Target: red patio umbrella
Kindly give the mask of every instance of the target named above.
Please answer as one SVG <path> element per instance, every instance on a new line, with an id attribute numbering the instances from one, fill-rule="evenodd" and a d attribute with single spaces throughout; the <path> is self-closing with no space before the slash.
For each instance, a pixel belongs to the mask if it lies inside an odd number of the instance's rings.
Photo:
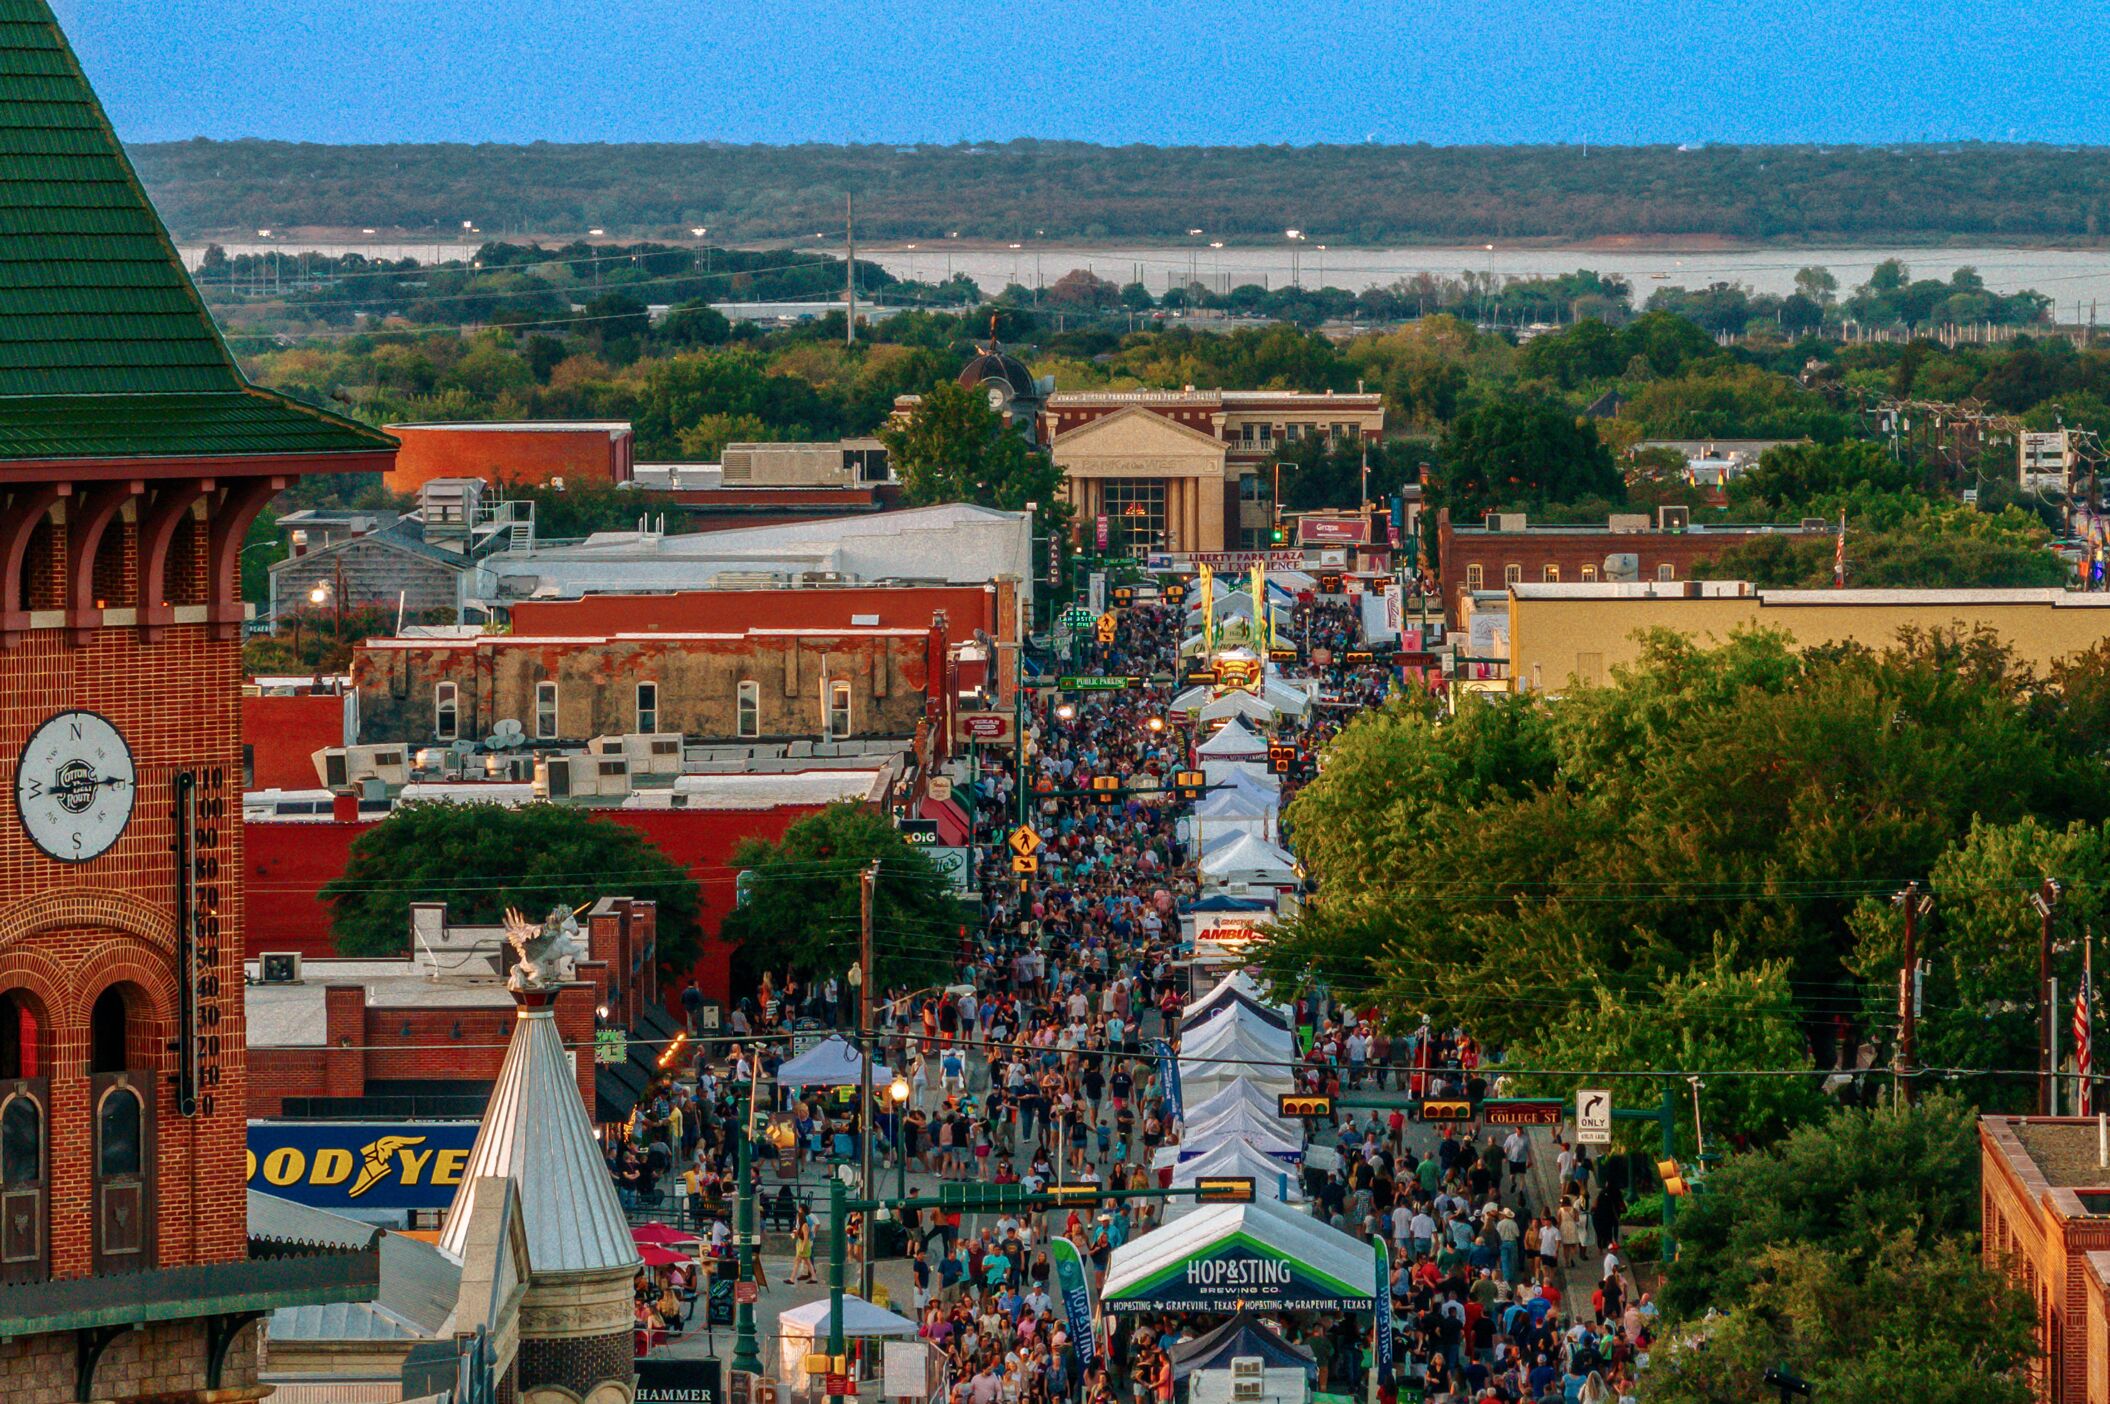
<path id="1" fill-rule="evenodd" d="M 652 1244 L 642 1244 L 639 1248 L 640 1257 L 647 1266 L 658 1268 L 671 1266 L 694 1261 L 693 1255 Z"/>
<path id="2" fill-rule="evenodd" d="M 632 1227 L 633 1241 L 641 1245 L 648 1244 L 662 1246 L 692 1246 L 700 1241 L 700 1236 L 684 1232 L 664 1223 L 653 1222 Z"/>

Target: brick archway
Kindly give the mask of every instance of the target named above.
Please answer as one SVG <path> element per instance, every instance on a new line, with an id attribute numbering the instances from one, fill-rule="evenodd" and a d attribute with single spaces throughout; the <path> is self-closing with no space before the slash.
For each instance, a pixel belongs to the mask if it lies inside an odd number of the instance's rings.
<path id="1" fill-rule="evenodd" d="M 105 889 L 48 890 L 0 908 L 0 963 L 11 958 L 9 948 L 28 936 L 63 929 L 105 929 L 141 938 L 173 961 L 177 947 L 173 918 L 167 908 L 126 893 Z"/>

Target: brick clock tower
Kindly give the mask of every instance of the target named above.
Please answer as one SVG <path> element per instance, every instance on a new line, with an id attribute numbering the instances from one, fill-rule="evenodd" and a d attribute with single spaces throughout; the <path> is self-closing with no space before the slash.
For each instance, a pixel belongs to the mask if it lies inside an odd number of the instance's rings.
<path id="1" fill-rule="evenodd" d="M 300 1250 L 247 1235 L 242 911 L 239 558 L 256 513 L 300 473 L 387 470 L 394 444 L 382 434 L 250 387 L 228 354 L 45 0 L 0 0 L 0 808 L 0 1071 L 0 1370 L 18 1401 L 256 1398 L 253 1321 L 278 1306 L 372 1297 L 375 1254 Z"/>

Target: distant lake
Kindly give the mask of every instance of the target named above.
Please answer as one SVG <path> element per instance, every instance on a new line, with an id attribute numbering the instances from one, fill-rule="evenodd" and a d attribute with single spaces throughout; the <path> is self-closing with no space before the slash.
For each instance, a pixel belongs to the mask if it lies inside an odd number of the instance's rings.
<path id="1" fill-rule="evenodd" d="M 1957 267 L 1974 266 L 1990 288 L 2005 294 L 2032 288 L 2053 298 L 2060 321 L 2088 321 L 2092 301 L 2110 318 L 2110 252 L 2029 248 L 1763 248 L 1677 252 L 1567 248 L 1320 247 L 1313 240 L 1291 247 L 1089 247 L 1027 244 L 1017 249 L 940 241 L 860 245 L 858 255 L 901 277 L 933 282 L 963 272 L 992 295 L 1012 281 L 1030 287 L 1049 283 L 1080 267 L 1121 284 L 1139 278 L 1154 294 L 1194 278 L 1217 290 L 1245 284 L 1332 286 L 1359 292 L 1424 273 L 1445 278 L 1489 270 L 1508 279 L 1552 276 L 1585 268 L 1627 279 L 1639 304 L 1659 286 L 1703 287 L 1716 281 L 1741 284 L 1761 293 L 1786 294 L 1798 269 L 1813 265 L 1829 268 L 1844 291 L 1866 281 L 1875 265 L 1892 256 L 1906 262 L 1915 277 L 1948 278 Z M 456 242 L 297 243 L 223 242 L 227 253 L 357 253 L 381 259 L 466 260 L 477 246 Z M 196 268 L 206 245 L 183 245 L 185 263 Z M 840 256 L 840 241 L 804 246 Z"/>

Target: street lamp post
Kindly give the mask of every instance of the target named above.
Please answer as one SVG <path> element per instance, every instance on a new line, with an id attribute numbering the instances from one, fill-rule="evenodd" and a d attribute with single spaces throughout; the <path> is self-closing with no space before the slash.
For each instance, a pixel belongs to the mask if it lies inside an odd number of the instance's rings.
<path id="1" fill-rule="evenodd" d="M 737 1169 L 736 1220 L 739 1283 L 756 1282 L 756 1208 L 752 1151 L 755 1090 L 752 1084 L 741 1100 L 741 1113 L 737 1144 Z M 754 1302 L 738 1299 L 741 1295 L 736 1288 L 736 1316 L 734 1351 L 731 1370 L 759 1377 L 763 1369 L 759 1356 Z M 760 1058 L 755 1056 L 756 1077 L 758 1079 Z"/>
<path id="2" fill-rule="evenodd" d="M 897 1198 L 905 1201 L 907 1197 L 906 1180 L 906 1165 L 903 1150 L 902 1122 L 911 1092 L 910 1083 L 898 1072 L 888 1088 L 888 1095 L 893 1107 L 892 1128 L 893 1149 L 897 1172 Z"/>

